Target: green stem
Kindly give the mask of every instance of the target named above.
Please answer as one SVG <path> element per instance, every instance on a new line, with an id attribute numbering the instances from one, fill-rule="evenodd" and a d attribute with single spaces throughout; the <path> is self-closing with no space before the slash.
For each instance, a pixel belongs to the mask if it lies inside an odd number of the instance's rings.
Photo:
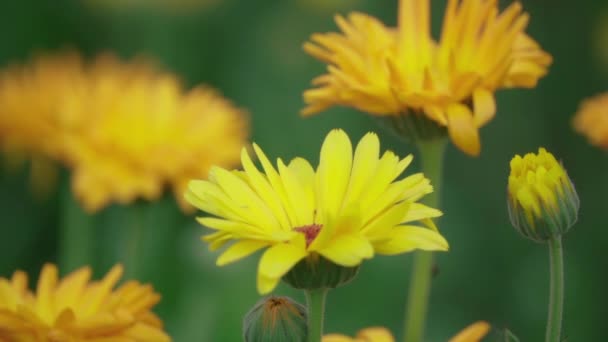
<path id="1" fill-rule="evenodd" d="M 561 237 L 554 237 L 549 240 L 550 264 L 550 291 L 548 317 L 546 332 L 546 342 L 560 342 L 563 308 L 564 282 L 563 251 Z"/>
<path id="2" fill-rule="evenodd" d="M 125 222 L 128 227 L 125 254 L 123 261 L 125 264 L 125 279 L 137 279 L 140 275 L 140 268 L 141 243 L 143 236 L 143 226 L 144 212 L 143 203 L 136 203 L 126 208 L 127 212 L 127 222 Z"/>
<path id="3" fill-rule="evenodd" d="M 328 289 L 317 289 L 313 290 L 305 290 L 308 312 L 308 342 L 321 342 L 323 333 L 323 328 L 325 309 L 325 302 Z"/>
<path id="4" fill-rule="evenodd" d="M 432 275 L 433 261 L 433 256 L 432 252 L 422 251 L 417 251 L 414 256 L 412 274 L 410 282 L 404 327 L 404 338 L 405 342 L 420 342 L 423 340 Z M 445 139 L 435 139 L 427 141 L 422 141 L 418 144 L 422 166 L 422 170 L 425 176 L 430 179 L 431 184 L 434 188 L 433 192 L 425 197 L 425 204 L 432 207 L 437 208 L 439 204 L 439 198 L 441 186 L 443 157 L 446 144 Z"/>
<path id="5" fill-rule="evenodd" d="M 61 206 L 60 235 L 58 263 L 62 273 L 70 272 L 79 267 L 88 265 L 92 266 L 93 258 L 93 243 L 95 239 L 94 222 L 94 217 L 85 212 L 75 198 L 70 188 L 69 182 L 65 181 L 61 193 Z"/>

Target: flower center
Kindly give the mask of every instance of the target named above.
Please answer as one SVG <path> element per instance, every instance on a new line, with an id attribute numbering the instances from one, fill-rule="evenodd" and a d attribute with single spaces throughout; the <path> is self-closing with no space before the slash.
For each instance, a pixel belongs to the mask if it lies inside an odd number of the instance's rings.
<path id="1" fill-rule="evenodd" d="M 294 230 L 303 234 L 304 234 L 306 241 L 306 247 L 308 247 L 314 240 L 316 238 L 322 227 L 322 225 L 320 224 L 310 224 L 312 225 L 308 225 L 294 228 Z"/>

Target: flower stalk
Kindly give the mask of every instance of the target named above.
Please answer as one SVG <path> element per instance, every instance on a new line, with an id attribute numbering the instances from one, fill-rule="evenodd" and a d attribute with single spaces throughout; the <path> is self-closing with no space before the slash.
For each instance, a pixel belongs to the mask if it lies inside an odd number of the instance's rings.
<path id="1" fill-rule="evenodd" d="M 323 334 L 323 329 L 325 309 L 325 303 L 328 289 L 305 290 L 308 312 L 308 342 L 321 342 Z"/>
<path id="2" fill-rule="evenodd" d="M 550 288 L 548 316 L 546 331 L 546 342 L 560 342 L 563 308 L 564 286 L 564 277 L 563 254 L 562 242 L 560 236 L 557 236 L 550 239 L 548 243 L 549 247 L 550 265 Z"/>
<path id="3" fill-rule="evenodd" d="M 70 188 L 69 182 L 65 181 L 62 189 L 61 200 L 62 211 L 60 222 L 60 233 L 59 262 L 61 270 L 72 271 L 79 267 L 92 264 L 93 254 L 94 228 L 94 217 L 87 214 L 74 197 L 74 195 Z"/>
<path id="4" fill-rule="evenodd" d="M 428 251 L 416 251 L 414 257 L 413 266 L 408 295 L 404 325 L 404 342 L 419 342 L 423 340 L 431 283 L 433 263 L 433 253 Z M 441 184 L 443 158 L 447 139 L 441 138 L 429 140 L 422 140 L 418 141 L 418 145 L 421 161 L 422 159 L 422 171 L 430 180 L 434 188 L 433 192 L 427 195 L 424 200 L 425 204 L 437 208 L 439 203 L 439 195 Z"/>

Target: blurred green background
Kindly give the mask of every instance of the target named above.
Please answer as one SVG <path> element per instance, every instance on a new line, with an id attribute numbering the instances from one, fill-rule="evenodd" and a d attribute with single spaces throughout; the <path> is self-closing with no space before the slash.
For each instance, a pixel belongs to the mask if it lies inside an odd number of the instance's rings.
<path id="1" fill-rule="evenodd" d="M 580 100 L 608 89 L 608 4 L 605 0 L 566 1 L 531 0 L 522 2 L 532 18 L 528 31 L 555 58 L 549 72 L 536 89 L 499 91 L 497 117 L 481 130 L 482 155 L 472 159 L 450 146 L 447 152 L 440 227 L 451 245 L 451 252 L 437 255 L 438 273 L 434 282 L 427 332 L 428 341 L 443 341 L 475 320 L 486 319 L 497 328 L 508 327 L 524 341 L 542 341 L 546 316 L 548 273 L 547 248 L 520 238 L 509 224 L 505 201 L 509 159 L 515 154 L 530 152 L 543 145 L 562 160 L 577 187 L 582 203 L 578 225 L 565 238 L 566 289 L 564 335 L 569 342 L 608 341 L 604 323 L 608 316 L 606 250 L 608 235 L 606 228 L 608 185 L 608 156 L 572 131 L 570 122 Z M 414 152 L 365 115 L 350 109 L 337 108 L 305 120 L 297 114 L 303 106 L 301 95 L 313 77 L 323 72 L 325 66 L 304 54 L 300 45 L 314 32 L 336 30 L 333 14 L 358 10 L 370 13 L 393 25 L 396 19 L 397 0 L 326 0 L 264 1 L 211 0 L 184 10 L 132 5 L 105 8 L 83 1 L 47 1 L 26 0 L 0 2 L 0 66 L 25 61 L 32 53 L 73 47 L 90 57 L 109 49 L 126 58 L 142 54 L 152 56 L 190 85 L 205 83 L 220 89 L 224 95 L 250 112 L 253 139 L 272 157 L 303 156 L 316 162 L 323 137 L 334 127 L 344 128 L 356 141 L 369 129 L 380 133 L 383 145 L 403 155 Z M 214 264 L 217 253 L 210 253 L 198 237 L 205 231 L 190 217 L 182 215 L 170 195 L 158 202 L 143 206 L 145 224 L 139 280 L 152 283 L 164 297 L 156 309 L 175 341 L 240 341 L 242 316 L 259 298 L 254 284 L 258 255 L 221 269 Z M 44 200 L 37 199 L 29 192 L 27 169 L 11 173 L 4 167 L 0 179 L 0 276 L 9 276 L 15 269 L 25 269 L 35 278 L 43 263 L 57 260 L 58 226 L 61 222 L 60 189 Z M 373 325 L 386 325 L 400 338 L 411 256 L 379 257 L 364 263 L 356 281 L 329 294 L 325 332 L 355 333 L 358 329 Z M 124 231 L 119 223 L 126 210 L 114 205 L 99 214 L 96 251 L 119 250 L 124 246 Z M 94 272 L 102 276 L 116 260 L 108 252 Z M 438 31 L 444 2 L 433 0 L 434 28 Z M 303 296 L 282 284 L 275 293 L 290 295 L 303 302 Z"/>

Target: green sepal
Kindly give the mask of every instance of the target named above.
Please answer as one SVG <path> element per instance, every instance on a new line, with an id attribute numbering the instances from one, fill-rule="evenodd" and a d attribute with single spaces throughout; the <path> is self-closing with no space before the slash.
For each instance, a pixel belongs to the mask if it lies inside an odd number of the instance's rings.
<path id="1" fill-rule="evenodd" d="M 314 253 L 297 263 L 282 279 L 291 286 L 297 289 L 313 290 L 320 289 L 335 288 L 348 283 L 357 275 L 360 266 L 350 267 L 346 267 L 338 265 L 323 257 Z"/>

